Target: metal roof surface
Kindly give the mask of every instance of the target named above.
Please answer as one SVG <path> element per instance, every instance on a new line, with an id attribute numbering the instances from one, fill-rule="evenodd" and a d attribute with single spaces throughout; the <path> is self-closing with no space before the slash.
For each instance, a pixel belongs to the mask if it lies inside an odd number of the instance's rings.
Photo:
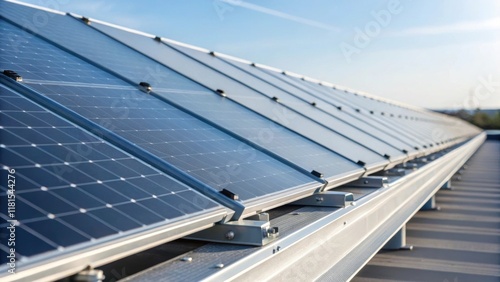
<path id="1" fill-rule="evenodd" d="M 408 281 L 500 281 L 500 141 L 488 140 L 468 162 L 468 167 L 460 176 L 462 180 L 452 182 L 453 190 L 440 190 L 436 195 L 436 201 L 441 211 L 420 211 L 407 223 L 407 244 L 415 246 L 413 251 L 383 251 L 378 253 L 358 274 L 352 281 L 387 281 L 391 280 Z"/>

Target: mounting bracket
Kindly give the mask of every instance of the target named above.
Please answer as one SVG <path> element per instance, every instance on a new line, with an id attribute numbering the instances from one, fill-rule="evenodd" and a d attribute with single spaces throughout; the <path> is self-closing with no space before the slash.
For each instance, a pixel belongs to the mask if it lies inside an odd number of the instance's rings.
<path id="1" fill-rule="evenodd" d="M 94 269 L 90 266 L 89 265 L 86 269 L 81 271 L 75 275 L 71 277 L 71 281 L 74 282 L 99 282 L 104 281 L 105 277 L 102 270 L 98 270 Z"/>
<path id="2" fill-rule="evenodd" d="M 263 246 L 275 240 L 279 235 L 278 227 L 271 227 L 269 221 L 259 220 L 241 220 L 237 221 L 231 221 L 223 223 L 217 223 L 212 227 L 187 236 L 186 239 L 190 239 L 214 242 L 236 244 L 242 245 Z"/>
<path id="3" fill-rule="evenodd" d="M 400 164 L 397 165 L 396 168 L 400 168 L 410 170 L 414 170 L 418 169 L 418 164 L 410 161 L 408 162 L 407 162 Z"/>
<path id="4" fill-rule="evenodd" d="M 383 175 L 386 176 L 402 176 L 406 175 L 406 170 L 401 168 L 393 168 L 388 170 L 387 170 L 383 172 Z"/>
<path id="5" fill-rule="evenodd" d="M 294 202 L 290 203 L 290 205 L 317 206 L 330 207 L 338 207 L 342 208 L 354 204 L 354 198 L 353 194 L 348 192 L 334 191 L 324 191 L 322 192 L 316 193 L 308 197 L 298 200 Z"/>
<path id="6" fill-rule="evenodd" d="M 412 163 L 414 163 L 418 165 L 423 165 L 428 163 L 429 161 L 427 157 L 421 157 L 423 158 L 419 158 L 409 161 Z"/>
<path id="7" fill-rule="evenodd" d="M 384 245 L 383 249 L 386 250 L 413 250 L 413 246 L 409 245 L 406 244 L 406 224 Z"/>
<path id="8" fill-rule="evenodd" d="M 434 194 L 421 208 L 420 210 L 423 211 L 432 211 L 430 210 L 439 211 L 440 209 L 440 207 L 436 205 L 436 198 Z"/>
<path id="9" fill-rule="evenodd" d="M 448 181 L 444 183 L 442 187 L 439 189 L 444 190 L 451 190 L 453 189 L 451 184 L 451 180 L 448 180 Z"/>
<path id="10" fill-rule="evenodd" d="M 366 176 L 346 184 L 343 186 L 350 187 L 365 187 L 378 188 L 386 186 L 388 183 L 388 178 L 384 176 Z"/>

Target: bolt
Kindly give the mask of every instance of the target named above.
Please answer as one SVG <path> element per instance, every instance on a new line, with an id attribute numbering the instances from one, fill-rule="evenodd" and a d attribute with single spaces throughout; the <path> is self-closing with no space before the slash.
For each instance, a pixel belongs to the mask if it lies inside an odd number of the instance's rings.
<path id="1" fill-rule="evenodd" d="M 183 257 L 181 260 L 181 261 L 190 262 L 192 261 L 192 257 Z"/>
<path id="2" fill-rule="evenodd" d="M 225 238 L 228 240 L 233 240 L 235 236 L 235 233 L 232 231 L 230 231 L 225 234 Z"/>
<path id="3" fill-rule="evenodd" d="M 272 227 L 268 229 L 267 230 L 267 237 L 275 238 L 279 235 L 279 231 L 278 227 Z"/>
<path id="4" fill-rule="evenodd" d="M 224 267 L 224 264 L 220 263 L 218 264 L 217 265 L 216 263 L 215 268 L 219 268 L 220 269 Z"/>
<path id="5" fill-rule="evenodd" d="M 316 197 L 316 201 L 318 202 L 322 202 L 324 200 L 323 197 Z"/>

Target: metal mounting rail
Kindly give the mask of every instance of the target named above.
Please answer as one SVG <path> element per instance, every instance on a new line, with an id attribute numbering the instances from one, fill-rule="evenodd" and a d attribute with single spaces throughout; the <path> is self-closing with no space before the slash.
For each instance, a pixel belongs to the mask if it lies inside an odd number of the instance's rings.
<path id="1" fill-rule="evenodd" d="M 168 280 L 182 279 L 186 280 L 221 281 L 235 281 L 286 280 L 297 281 L 312 280 L 335 281 L 348 281 L 392 238 L 403 228 L 406 223 L 463 165 L 485 140 L 485 134 L 482 133 L 434 160 L 430 161 L 403 175 L 396 181 L 385 184 L 378 188 L 357 187 L 351 188 L 369 192 L 361 197 L 355 198 L 354 204 L 341 208 L 318 206 L 305 206 L 294 211 L 271 220 L 271 225 L 280 227 L 280 237 L 265 246 L 254 248 L 224 244 L 208 244 L 190 253 L 190 263 L 183 263 L 176 258 L 127 278 L 127 282 L 158 277 Z M 214 263 L 223 267 L 215 268 Z M 183 273 L 180 278 L 176 273 Z"/>

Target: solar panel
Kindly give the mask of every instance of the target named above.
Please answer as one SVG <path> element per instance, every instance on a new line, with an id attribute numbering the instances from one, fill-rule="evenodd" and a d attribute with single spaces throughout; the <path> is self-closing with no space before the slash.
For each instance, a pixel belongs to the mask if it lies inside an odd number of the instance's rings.
<path id="1" fill-rule="evenodd" d="M 367 117 L 358 113 L 352 113 L 343 109 L 341 103 L 332 103 L 310 92 L 296 88 L 263 70 L 263 69 L 246 63 L 222 57 L 217 57 L 221 60 L 236 67 L 241 70 L 272 85 L 290 95 L 300 98 L 302 101 L 313 104 L 317 108 L 345 122 L 351 127 L 355 127 L 390 144 L 396 148 L 401 150 L 405 150 L 410 153 L 415 150 L 411 140 L 406 140 L 395 134 L 393 130 L 381 125 L 376 122 L 372 122 L 372 117 Z"/>
<path id="2" fill-rule="evenodd" d="M 155 92 L 163 94 L 165 98 L 187 108 L 192 111 L 266 148 L 310 171 L 314 170 L 321 171 L 327 178 L 332 177 L 338 178 L 342 174 L 360 175 L 363 171 L 359 166 L 327 149 L 295 134 L 291 131 L 280 125 L 231 102 L 226 99 L 222 99 L 211 91 L 198 85 L 163 66 L 156 65 L 150 60 L 138 54 L 130 52 L 126 47 L 121 47 L 111 55 L 105 58 L 100 56 L 100 52 L 89 54 L 92 58 L 96 57 L 102 65 L 109 61 L 108 66 L 116 66 L 122 74 L 135 80 L 139 79 L 140 69 L 155 69 L 159 77 L 151 77 L 155 83 Z M 124 64 L 117 66 L 122 61 L 117 55 L 123 49 L 127 57 L 132 58 L 135 64 Z M 228 117 L 238 115 L 238 120 Z M 80 101 L 84 104 L 88 101 Z"/>
<path id="3" fill-rule="evenodd" d="M 292 76 L 280 74 L 273 71 L 262 68 L 259 68 L 260 71 L 272 76 L 296 88 L 309 93 L 313 93 L 314 96 L 332 105 L 341 107 L 343 111 L 349 112 L 354 115 L 359 116 L 364 116 L 364 121 L 368 124 L 375 128 L 382 126 L 386 126 L 397 135 L 407 140 L 412 143 L 412 147 L 414 148 L 422 143 L 422 137 L 415 133 L 409 128 L 405 128 L 395 121 L 391 120 L 382 120 L 383 116 L 371 115 L 368 108 L 367 109 L 365 104 L 359 105 L 346 98 L 347 94 L 340 91 L 336 91 L 325 86 L 302 80 Z"/>
<path id="4" fill-rule="evenodd" d="M 463 122 L 459 120 L 450 120 L 450 117 L 442 116 L 436 117 L 438 114 L 420 109 L 405 107 L 373 99 L 347 91 L 344 92 L 304 80 L 291 76 L 284 76 L 278 75 L 283 79 L 289 80 L 304 86 L 319 90 L 317 93 L 323 94 L 330 99 L 334 98 L 343 99 L 344 102 L 352 104 L 357 109 L 361 109 L 366 113 L 374 112 L 370 116 L 379 121 L 380 124 L 385 124 L 389 125 L 400 134 L 408 136 L 419 142 L 416 146 L 421 148 L 424 146 L 428 147 L 429 145 L 444 142 L 447 137 L 460 135 L 465 133 L 465 136 L 470 136 L 476 132 L 474 129 L 469 128 L 465 131 L 461 130 L 463 127 Z"/>
<path id="5" fill-rule="evenodd" d="M 179 51 L 224 74 L 225 76 L 241 83 L 243 89 L 246 87 L 255 91 L 244 92 L 250 95 L 261 96 L 269 98 L 277 97 L 280 103 L 290 110 L 305 116 L 330 130 L 342 135 L 351 140 L 376 152 L 382 156 L 386 155 L 390 156 L 396 161 L 407 158 L 400 148 L 399 149 L 388 142 L 384 139 L 371 134 L 365 127 L 361 128 L 355 126 L 348 120 L 343 117 L 339 117 L 338 110 L 332 111 L 322 111 L 317 107 L 311 106 L 311 99 L 300 99 L 293 95 L 276 87 L 275 85 L 251 75 L 234 66 L 207 53 L 179 45 L 166 42 L 164 43 Z M 237 93 L 232 93 L 236 100 L 243 94 Z"/>
<path id="6" fill-rule="evenodd" d="M 355 163 L 361 160 L 365 163 L 368 169 L 379 169 L 388 163 L 384 157 L 368 148 L 358 144 L 354 141 L 339 134 L 303 116 L 264 96 L 257 95 L 240 84 L 225 77 L 222 77 L 212 70 L 165 46 L 160 45 L 151 38 L 117 29 L 94 22 L 92 26 L 133 47 L 140 47 L 141 51 L 188 77 L 209 86 L 213 90 L 220 88 L 228 93 L 228 97 L 234 101 L 280 124 L 333 151 L 338 152 Z M 172 89 L 162 82 L 165 72 L 162 68 L 156 68 L 159 79 L 153 79 L 160 88 L 155 90 L 162 94 L 163 88 Z M 131 77 L 137 77 L 137 73 Z M 123 66 L 119 69 L 128 68 Z"/>
<path id="7" fill-rule="evenodd" d="M 320 171 L 328 178 L 338 178 L 342 175 L 358 176 L 364 171 L 354 162 L 348 160 L 326 148 L 294 133 L 282 126 L 228 101 L 223 101 L 211 91 L 183 77 L 169 69 L 153 61 L 106 37 L 87 28 L 75 36 L 59 29 L 69 28 L 73 25 L 81 29 L 82 24 L 71 19 L 67 22 L 55 17 L 57 27 L 46 33 L 54 40 L 61 40 L 61 44 L 102 64 L 117 71 L 122 75 L 134 81 L 143 80 L 150 81 L 155 86 L 154 91 L 161 94 L 167 99 L 187 108 L 192 111 L 256 143 L 291 162 L 309 171 L 315 170 Z M 89 46 L 85 46 L 84 41 L 100 41 L 102 43 Z M 23 17 L 17 8 L 9 14 L 19 13 L 16 17 Z M 238 121 L 227 116 L 232 114 L 238 114 Z M 248 120 L 248 124 L 252 124 L 252 128 L 245 127 L 244 120 Z M 135 64 L 128 64 L 124 57 Z M 273 138 L 268 138 L 271 133 Z M 91 26 L 97 26 L 94 22 Z M 305 150 L 309 154 L 303 154 Z"/>
<path id="8" fill-rule="evenodd" d="M 9 40 L 1 42 L 16 56 L 2 56 L 2 68 L 12 68 L 18 66 L 23 70 L 24 83 L 36 90 L 95 123 L 97 127 L 108 129 L 131 144 L 139 147 L 163 161 L 161 165 L 167 166 L 171 165 L 210 187 L 214 193 L 225 188 L 239 195 L 240 200 L 244 203 L 266 195 L 282 191 L 299 189 L 311 193 L 321 185 L 312 176 L 298 171 L 177 108 L 154 97 L 144 93 L 108 73 L 81 60 L 7 23 L 3 23 L 2 28 L 6 33 L 23 38 L 24 44 L 18 46 L 18 53 L 14 50 Z M 100 35 L 72 18 L 66 17 L 68 21 L 76 24 L 78 28 Z M 69 75 L 79 78 L 79 82 L 73 83 L 64 78 Z M 248 209 L 247 213 L 267 208 L 252 204 L 253 209 Z M 47 69 L 28 69 L 30 65 L 46 65 Z M 94 78 L 100 78 L 105 84 L 96 84 Z M 120 50 L 121 45 L 115 43 L 118 47 L 109 47 L 110 50 Z M 64 64 L 72 64 L 78 67 L 67 69 Z M 205 186 L 193 188 L 205 190 Z M 86 35 L 79 32 L 80 37 Z"/>
<path id="9" fill-rule="evenodd" d="M 11 218 L 16 221 L 16 239 L 19 243 L 15 248 L 19 261 L 25 263 L 42 256 L 67 253 L 70 246 L 86 243 L 98 244 L 112 235 L 119 236 L 150 229 L 152 225 L 173 226 L 187 220 L 193 231 L 207 224 L 195 221 L 200 218 L 211 218 L 212 223 L 223 219 L 227 212 L 220 205 L 141 161 L 43 108 L 0 84 L 0 164 L 2 168 L 2 179 L 8 179 L 9 171 L 13 171 L 14 187 L 7 187 L 3 180 L 0 189 L 0 200 L 3 204 L 0 216 L 3 220 L 0 226 L 3 236 Z M 12 218 L 6 204 L 10 188 L 15 190 L 15 210 Z M 9 252 L 6 242 L 7 237 L 1 236 L 1 252 Z M 7 261 L 7 256 L 1 256 L 2 265 Z"/>

